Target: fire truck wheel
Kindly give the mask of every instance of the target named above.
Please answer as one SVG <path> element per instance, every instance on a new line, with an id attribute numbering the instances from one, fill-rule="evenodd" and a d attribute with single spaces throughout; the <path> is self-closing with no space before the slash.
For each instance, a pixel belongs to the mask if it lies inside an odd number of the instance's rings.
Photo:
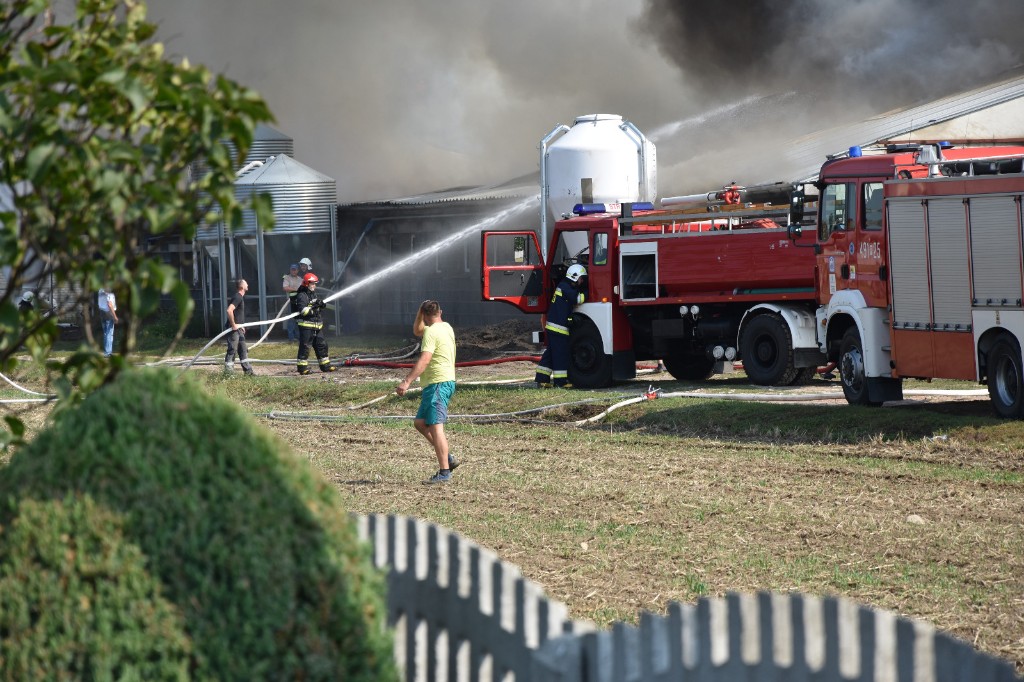
<path id="1" fill-rule="evenodd" d="M 612 357 L 605 354 L 600 332 L 592 321 L 584 317 L 577 316 L 576 322 L 572 328 L 570 338 L 570 360 L 568 370 L 569 382 L 578 388 L 598 388 L 612 385 Z"/>
<path id="2" fill-rule="evenodd" d="M 1007 418 L 1024 418 L 1024 376 L 1022 376 L 1022 357 L 1018 346 L 1014 340 L 1006 336 L 1002 336 L 996 342 L 988 354 L 987 363 L 987 383 L 991 400 L 998 414 Z"/>
<path id="3" fill-rule="evenodd" d="M 844 394 L 849 404 L 868 406 L 880 406 L 882 402 L 870 400 L 861 341 L 857 327 L 851 327 L 845 333 L 841 341 L 838 368 Z"/>
<path id="4" fill-rule="evenodd" d="M 785 322 L 776 314 L 761 314 L 748 321 L 742 331 L 740 342 L 740 354 L 744 370 L 751 381 L 760 385 L 789 385 L 798 375 L 793 363 L 792 344 L 789 330 Z"/>
<path id="5" fill-rule="evenodd" d="M 686 381 L 702 381 L 708 379 L 714 372 L 715 361 L 703 355 L 690 355 L 678 353 L 668 355 L 662 359 L 666 368 L 675 380 Z"/>

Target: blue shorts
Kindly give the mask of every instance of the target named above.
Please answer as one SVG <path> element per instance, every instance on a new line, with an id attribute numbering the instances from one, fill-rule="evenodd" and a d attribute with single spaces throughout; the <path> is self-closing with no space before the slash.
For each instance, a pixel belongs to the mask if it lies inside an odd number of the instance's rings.
<path id="1" fill-rule="evenodd" d="M 431 384 L 423 388 L 420 405 L 416 415 L 416 419 L 423 419 L 427 425 L 443 424 L 447 422 L 448 416 L 448 403 L 454 394 L 456 385 L 454 381 L 448 381 Z"/>

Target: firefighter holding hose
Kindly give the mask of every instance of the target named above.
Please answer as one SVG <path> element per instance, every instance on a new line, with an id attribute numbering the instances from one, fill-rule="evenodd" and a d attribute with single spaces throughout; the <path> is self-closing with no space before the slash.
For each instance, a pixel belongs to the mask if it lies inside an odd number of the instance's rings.
<path id="1" fill-rule="evenodd" d="M 584 301 L 583 289 L 587 272 L 583 265 L 573 264 L 568 269 L 565 276 L 554 292 L 548 312 L 545 327 L 547 346 L 536 369 L 535 380 L 539 387 L 571 387 L 568 383 L 568 370 L 570 355 L 570 339 L 569 324 L 573 308 Z"/>
<path id="2" fill-rule="evenodd" d="M 316 274 L 309 272 L 304 275 L 303 282 L 296 295 L 296 307 L 298 311 L 297 323 L 299 330 L 299 346 L 297 358 L 297 370 L 300 375 L 310 374 L 308 359 L 311 345 L 318 360 L 319 367 L 322 372 L 334 372 L 337 368 L 332 365 L 329 356 L 327 343 L 322 333 L 323 324 L 321 312 L 327 305 L 316 293 L 316 287 L 319 281 Z"/>

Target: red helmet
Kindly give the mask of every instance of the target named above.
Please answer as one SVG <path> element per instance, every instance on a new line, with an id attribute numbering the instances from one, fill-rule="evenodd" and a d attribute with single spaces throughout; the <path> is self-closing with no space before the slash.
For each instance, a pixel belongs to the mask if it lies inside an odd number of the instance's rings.
<path id="1" fill-rule="evenodd" d="M 303 285 L 318 284 L 319 280 L 316 274 L 310 272 L 305 275 L 303 279 Z"/>

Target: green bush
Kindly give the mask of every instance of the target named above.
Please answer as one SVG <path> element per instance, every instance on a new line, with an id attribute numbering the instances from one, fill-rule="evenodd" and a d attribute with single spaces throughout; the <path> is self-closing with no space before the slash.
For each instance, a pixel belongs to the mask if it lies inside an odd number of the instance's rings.
<path id="1" fill-rule="evenodd" d="M 303 461 L 285 453 L 287 448 L 228 400 L 206 394 L 198 384 L 169 370 L 129 370 L 76 407 L 58 415 L 53 425 L 16 453 L 0 472 L 0 526 L 17 517 L 19 499 L 62 499 L 70 493 L 87 494 L 123 519 L 125 538 L 143 550 L 150 574 L 160 581 L 163 595 L 181 611 L 192 644 L 191 674 L 198 679 L 237 680 L 274 679 L 386 680 L 394 678 L 391 635 L 384 626 L 383 578 L 369 563 L 368 548 L 360 543 L 335 491 Z"/>
<path id="2" fill-rule="evenodd" d="M 67 680 L 90 679 L 187 680 L 191 645 L 184 631 L 184 620 L 173 605 L 161 596 L 159 582 L 146 571 L 144 558 L 138 546 L 124 539 L 119 517 L 95 505 L 89 497 L 70 496 L 64 501 L 22 501 L 12 523 L 0 532 L 0 677 L 9 680 Z"/>

